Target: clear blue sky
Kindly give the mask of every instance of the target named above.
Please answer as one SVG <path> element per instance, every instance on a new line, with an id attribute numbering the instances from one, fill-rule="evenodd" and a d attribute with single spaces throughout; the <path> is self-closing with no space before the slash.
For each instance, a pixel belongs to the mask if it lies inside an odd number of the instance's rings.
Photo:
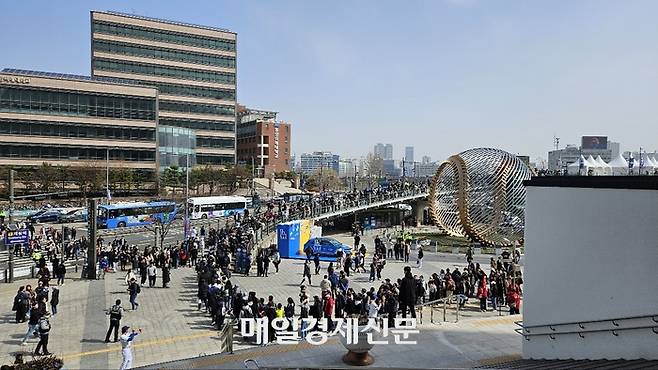
<path id="1" fill-rule="evenodd" d="M 368 153 L 376 142 L 393 142 L 396 157 L 402 157 L 404 145 L 415 145 L 417 161 L 424 154 L 439 160 L 470 147 L 495 146 L 516 153 L 546 157 L 555 134 L 565 143 L 577 143 L 581 134 L 602 134 L 622 143 L 622 150 L 658 147 L 658 1 L 566 1 L 506 1 L 472 0 L 400 1 L 88 1 L 23 1 L 4 1 L 0 6 L 0 66 L 84 74 L 90 74 L 89 10 L 112 10 L 228 28 L 238 33 L 238 101 L 251 107 L 280 111 L 280 118 L 293 124 L 293 153 L 325 149 L 353 158 Z"/>

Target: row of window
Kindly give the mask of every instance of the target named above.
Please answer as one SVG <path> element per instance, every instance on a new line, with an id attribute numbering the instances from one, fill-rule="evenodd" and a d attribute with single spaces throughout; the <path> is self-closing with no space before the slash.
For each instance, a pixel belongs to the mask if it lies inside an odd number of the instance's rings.
<path id="1" fill-rule="evenodd" d="M 24 89 L 3 86 L 0 90 L 0 110 L 7 111 L 24 111 L 63 115 L 77 115 L 114 118 L 150 120 L 155 120 L 155 100 L 130 97 L 114 96 L 107 96 L 74 92 Z"/>
<path id="2" fill-rule="evenodd" d="M 218 99 L 225 100 L 235 100 L 235 90 L 224 90 L 211 88 L 177 85 L 173 84 L 159 83 L 149 81 L 131 80 L 134 82 L 139 84 L 153 86 L 158 88 L 160 93 L 163 94 L 187 96 Z"/>
<path id="3" fill-rule="evenodd" d="M 24 135 L 47 136 L 78 138 L 108 139 L 129 140 L 136 140 L 155 141 L 155 130 L 147 128 L 117 127 L 106 126 L 86 125 L 72 124 L 52 122 L 0 121 L 0 134 L 7 135 Z"/>
<path id="4" fill-rule="evenodd" d="M 103 148 L 78 147 L 22 145 L 4 144 L 0 146 L 0 157 L 35 158 L 73 160 L 105 160 L 107 155 L 107 150 Z M 136 161 L 155 161 L 155 150 L 120 149 L 111 149 L 109 152 L 109 160 Z"/>
<path id="5" fill-rule="evenodd" d="M 231 210 L 235 210 L 244 209 L 246 206 L 245 202 L 233 202 L 231 203 L 210 204 L 204 205 L 195 205 L 193 211 L 196 212 L 209 212 L 216 211 Z"/>
<path id="6" fill-rule="evenodd" d="M 213 155 L 206 155 L 196 154 L 196 161 L 198 165 L 228 165 L 234 163 L 234 157 L 231 155 L 221 155 L 217 156 Z"/>
<path id="7" fill-rule="evenodd" d="M 165 49 L 143 45 L 137 46 L 123 43 L 97 40 L 93 43 L 94 50 L 102 52 L 151 58 L 214 66 L 230 68 L 235 68 L 235 57 L 230 57 L 184 51 Z"/>
<path id="8" fill-rule="evenodd" d="M 161 125 L 187 128 L 195 130 L 227 131 L 234 132 L 235 130 L 235 124 L 231 122 L 206 121 L 202 120 L 181 120 L 165 118 L 159 118 L 159 124 Z"/>
<path id="9" fill-rule="evenodd" d="M 197 103 L 179 102 L 174 102 L 164 101 L 159 103 L 159 109 L 163 111 L 170 111 L 190 113 L 210 114 L 223 115 L 228 115 L 233 116 L 235 112 L 234 106 L 216 105 L 201 104 Z"/>
<path id="10" fill-rule="evenodd" d="M 109 22 L 94 21 L 93 26 L 93 32 L 125 37 L 136 38 L 198 47 L 229 51 L 235 51 L 236 45 L 234 40 L 219 39 L 164 30 L 158 30 L 150 28 L 132 25 L 120 24 L 120 25 Z"/>
<path id="11" fill-rule="evenodd" d="M 235 145 L 234 139 L 230 138 L 218 138 L 196 137 L 196 147 L 215 148 L 223 148 L 234 149 Z"/>
<path id="12" fill-rule="evenodd" d="M 169 206 L 153 206 L 149 207 L 135 208 L 117 209 L 109 210 L 109 218 L 115 218 L 125 216 L 133 216 L 150 215 L 162 213 L 166 213 L 168 214 L 173 212 L 175 208 L 174 204 Z"/>
<path id="13" fill-rule="evenodd" d="M 149 65 L 132 62 L 122 61 L 110 61 L 97 59 L 93 61 L 94 69 L 101 70 L 128 73 L 157 76 L 218 83 L 231 84 L 235 84 L 235 74 L 231 73 L 195 70 L 184 68 L 155 65 Z"/>

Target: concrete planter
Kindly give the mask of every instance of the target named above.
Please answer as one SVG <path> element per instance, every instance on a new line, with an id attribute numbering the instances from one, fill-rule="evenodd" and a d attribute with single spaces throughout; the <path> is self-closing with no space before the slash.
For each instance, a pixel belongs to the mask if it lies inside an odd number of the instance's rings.
<path id="1" fill-rule="evenodd" d="M 455 254 L 459 254 L 460 252 L 460 248 L 458 247 L 453 246 L 452 249 L 452 253 Z"/>
<path id="2" fill-rule="evenodd" d="M 500 256 L 502 253 L 502 248 L 497 247 L 496 249 L 495 247 L 495 254 L 496 256 Z"/>
<path id="3" fill-rule="evenodd" d="M 480 255 L 482 254 L 482 250 L 481 247 L 476 247 L 472 250 L 474 250 L 474 255 Z"/>
<path id="4" fill-rule="evenodd" d="M 371 332 L 372 340 L 376 341 L 380 339 L 380 334 L 374 329 L 370 328 L 364 332 L 366 325 L 359 325 L 358 330 L 358 339 L 357 343 L 347 343 L 346 337 L 339 335 L 340 342 L 348 351 L 342 358 L 344 363 L 354 366 L 367 366 L 373 364 L 375 361 L 373 357 L 368 352 L 374 347 L 374 343 L 369 343 L 368 338 L 368 334 Z"/>

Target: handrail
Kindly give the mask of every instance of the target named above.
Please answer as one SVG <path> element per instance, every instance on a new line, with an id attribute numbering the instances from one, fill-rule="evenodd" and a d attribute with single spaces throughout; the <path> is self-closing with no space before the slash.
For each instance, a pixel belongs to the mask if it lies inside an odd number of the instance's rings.
<path id="1" fill-rule="evenodd" d="M 527 333 L 531 333 L 529 329 L 544 328 L 548 328 L 552 331 L 555 332 L 555 327 L 573 325 L 578 325 L 581 329 L 585 329 L 584 325 L 587 324 L 597 323 L 610 322 L 616 327 L 619 327 L 618 321 L 627 320 L 650 318 L 655 322 L 658 323 L 658 314 L 647 314 L 649 315 L 633 316 L 625 317 L 621 318 L 605 319 L 582 321 L 571 322 L 551 324 L 534 325 L 530 326 L 524 326 L 522 321 L 514 322 L 519 326 L 524 329 Z"/>
<path id="2" fill-rule="evenodd" d="M 555 332 L 541 333 L 522 333 L 522 328 L 514 329 L 518 334 L 523 335 L 525 340 L 530 340 L 530 337 L 535 336 L 544 336 L 548 335 L 550 339 L 554 340 L 556 335 L 578 334 L 581 339 L 584 339 L 584 334 L 596 333 L 601 332 L 611 332 L 614 336 L 618 336 L 618 331 L 634 330 L 643 329 L 651 329 L 656 334 L 658 334 L 658 326 L 650 325 L 645 325 L 643 326 L 639 326 L 618 328 L 596 329 L 585 330 L 575 331 Z"/>

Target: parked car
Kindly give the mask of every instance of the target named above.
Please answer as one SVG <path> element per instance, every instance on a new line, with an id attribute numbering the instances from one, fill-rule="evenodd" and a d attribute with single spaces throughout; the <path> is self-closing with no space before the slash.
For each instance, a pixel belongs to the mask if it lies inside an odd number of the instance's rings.
<path id="1" fill-rule="evenodd" d="M 62 209 L 57 209 L 51 208 L 38 213 L 34 215 L 28 217 L 27 220 L 32 223 L 55 222 L 57 222 L 59 219 L 66 211 Z"/>
<path id="2" fill-rule="evenodd" d="M 304 244 L 304 252 L 308 254 L 310 250 L 311 255 L 318 254 L 322 257 L 337 257 L 339 251 L 342 251 L 343 255 L 351 254 L 352 249 L 351 247 L 336 240 L 331 238 L 325 237 L 315 237 L 317 238 L 312 238 Z"/>
<path id="3" fill-rule="evenodd" d="M 88 218 L 88 213 L 86 209 L 80 208 L 82 209 L 77 209 L 71 210 L 66 213 L 62 214 L 59 218 L 58 222 L 63 223 L 82 222 L 86 222 Z"/>

